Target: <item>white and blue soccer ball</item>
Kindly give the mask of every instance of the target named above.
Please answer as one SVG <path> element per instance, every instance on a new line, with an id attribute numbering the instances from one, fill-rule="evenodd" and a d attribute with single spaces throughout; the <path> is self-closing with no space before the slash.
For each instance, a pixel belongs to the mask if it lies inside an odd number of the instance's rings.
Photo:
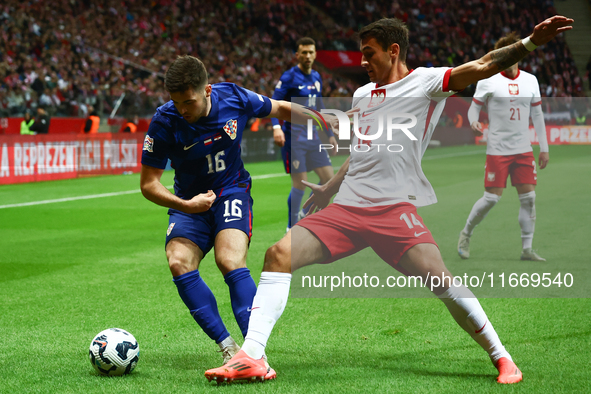
<path id="1" fill-rule="evenodd" d="M 114 376 L 118 376 L 131 373 L 136 366 L 139 358 L 139 347 L 138 343 L 132 334 L 122 329 L 116 328 L 112 328 L 99 332 L 91 342 L 89 350 L 89 355 L 90 361 L 96 371 L 103 375 Z"/>

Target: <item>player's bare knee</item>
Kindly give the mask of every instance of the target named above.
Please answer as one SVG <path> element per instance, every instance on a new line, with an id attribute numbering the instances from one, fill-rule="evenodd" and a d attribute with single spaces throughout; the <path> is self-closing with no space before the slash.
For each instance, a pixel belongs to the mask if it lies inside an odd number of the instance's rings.
<path id="1" fill-rule="evenodd" d="M 279 241 L 267 250 L 265 256 L 265 261 L 263 270 L 273 272 L 291 272 L 290 261 L 291 252 L 290 248 L 286 246 L 284 242 Z"/>
<path id="2" fill-rule="evenodd" d="M 173 239 L 168 244 L 166 248 L 166 254 L 170 270 L 173 276 L 175 277 L 194 270 L 198 268 L 198 261 L 189 249 L 186 248 L 183 242 Z"/>
<path id="3" fill-rule="evenodd" d="M 222 256 L 220 257 L 216 256 L 216 265 L 223 275 L 225 275 L 233 270 L 246 267 L 246 256 L 238 258 L 233 256 Z"/>
<path id="4" fill-rule="evenodd" d="M 167 252 L 167 256 L 168 260 L 169 268 L 171 272 L 174 277 L 179 276 L 194 270 L 198 267 L 193 267 L 191 263 L 179 253 L 172 252 L 170 253 Z"/>

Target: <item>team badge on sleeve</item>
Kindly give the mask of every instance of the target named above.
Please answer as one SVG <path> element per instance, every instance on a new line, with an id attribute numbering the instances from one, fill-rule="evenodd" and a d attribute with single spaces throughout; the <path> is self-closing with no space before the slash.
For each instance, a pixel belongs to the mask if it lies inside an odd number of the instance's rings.
<path id="1" fill-rule="evenodd" d="M 236 138 L 237 134 L 237 120 L 229 120 L 223 128 L 224 130 L 230 137 L 233 141 Z"/>
<path id="2" fill-rule="evenodd" d="M 144 151 L 153 152 L 154 139 L 149 137 L 147 134 L 144 141 L 143 149 Z"/>

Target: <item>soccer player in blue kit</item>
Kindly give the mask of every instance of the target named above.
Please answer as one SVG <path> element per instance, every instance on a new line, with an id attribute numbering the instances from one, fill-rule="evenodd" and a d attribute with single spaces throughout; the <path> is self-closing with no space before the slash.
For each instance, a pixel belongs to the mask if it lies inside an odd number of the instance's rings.
<path id="1" fill-rule="evenodd" d="M 301 181 L 307 181 L 307 172 L 314 170 L 319 177 L 321 185 L 326 183 L 334 174 L 330 159 L 325 151 L 319 151 L 319 138 L 316 128 L 314 128 L 314 140 L 307 140 L 307 127 L 286 122 L 281 126 L 278 119 L 272 118 L 274 137 L 276 145 L 280 146 L 285 170 L 291 176 L 292 186 L 288 199 L 288 230 L 297 223 L 301 204 L 306 187 Z M 308 98 L 307 107 L 317 110 L 322 108 L 322 80 L 320 74 L 312 68 L 316 55 L 315 42 L 312 38 L 306 37 L 299 39 L 296 44 L 297 49 L 296 56 L 298 64 L 285 72 L 277 83 L 272 99 L 277 100 L 290 100 L 294 97 L 301 97 Z M 336 138 L 330 129 L 326 127 L 325 131 L 329 138 L 329 142 L 333 147 L 337 146 Z"/>
<path id="2" fill-rule="evenodd" d="M 230 83 L 208 84 L 206 68 L 198 58 L 183 55 L 172 63 L 165 75 L 165 87 L 172 99 L 157 109 L 145 138 L 142 152 L 141 191 L 148 200 L 168 208 L 169 220 L 165 248 L 169 266 L 180 296 L 195 320 L 207 335 L 218 344 L 226 362 L 240 349 L 228 332 L 219 314 L 215 297 L 200 275 L 198 270 L 201 259 L 213 248 L 216 263 L 228 286 L 234 315 L 243 335 L 247 332 L 250 310 L 256 290 L 255 284 L 246 265 L 247 252 L 252 232 L 252 218 L 251 177 L 242 164 L 240 144 L 244 127 L 250 117 L 275 117 L 285 120 L 291 119 L 292 103 L 273 100 Z M 175 172 L 174 195 L 161 182 L 161 177 L 169 159 Z M 275 373 L 270 367 L 266 379 L 275 378 Z"/>

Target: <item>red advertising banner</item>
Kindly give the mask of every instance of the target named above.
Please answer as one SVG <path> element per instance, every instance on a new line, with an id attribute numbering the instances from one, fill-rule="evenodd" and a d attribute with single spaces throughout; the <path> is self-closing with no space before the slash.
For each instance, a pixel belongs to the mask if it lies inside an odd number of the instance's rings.
<path id="1" fill-rule="evenodd" d="M 72 118 L 52 117 L 50 120 L 50 124 L 48 132 L 50 134 L 58 134 L 81 133 L 86 120 L 85 118 Z M 9 118 L 0 118 L 0 134 L 20 134 L 20 125 L 24 118 L 20 117 L 11 117 Z"/>
<path id="2" fill-rule="evenodd" d="M 582 126 L 567 125 L 562 126 L 546 126 L 546 131 L 548 143 L 550 145 L 563 145 L 586 144 L 591 144 L 591 126 L 581 125 Z M 488 125 L 484 125 L 483 137 L 475 137 L 475 144 L 485 145 L 487 140 L 488 132 Z M 538 139 L 533 126 L 529 128 L 530 135 L 530 140 L 532 144 L 538 144 Z"/>
<path id="3" fill-rule="evenodd" d="M 52 117 L 50 120 L 49 134 L 58 134 L 83 133 L 83 128 L 86 122 L 86 118 L 56 117 Z M 21 117 L 10 117 L 6 118 L 0 118 L 0 135 L 5 134 L 20 134 L 21 121 L 25 118 Z M 116 126 L 109 130 L 113 132 L 117 131 L 121 132 L 127 120 L 123 118 L 108 118 L 108 126 Z M 138 121 L 138 127 L 137 132 L 147 132 L 151 119 L 152 118 L 140 118 Z"/>
<path id="4" fill-rule="evenodd" d="M 83 134 L 61 135 L 56 134 L 36 135 L 0 135 L 0 185 L 51 180 L 75 178 L 81 176 L 113 174 L 121 174 L 125 172 L 139 172 L 141 168 L 141 157 L 144 135 L 139 133 L 135 134 L 100 133 L 88 135 Z"/>
<path id="5" fill-rule="evenodd" d="M 361 67 L 361 53 L 356 51 L 340 51 L 318 50 L 316 60 L 326 67 L 330 69 L 346 68 L 355 67 Z"/>

